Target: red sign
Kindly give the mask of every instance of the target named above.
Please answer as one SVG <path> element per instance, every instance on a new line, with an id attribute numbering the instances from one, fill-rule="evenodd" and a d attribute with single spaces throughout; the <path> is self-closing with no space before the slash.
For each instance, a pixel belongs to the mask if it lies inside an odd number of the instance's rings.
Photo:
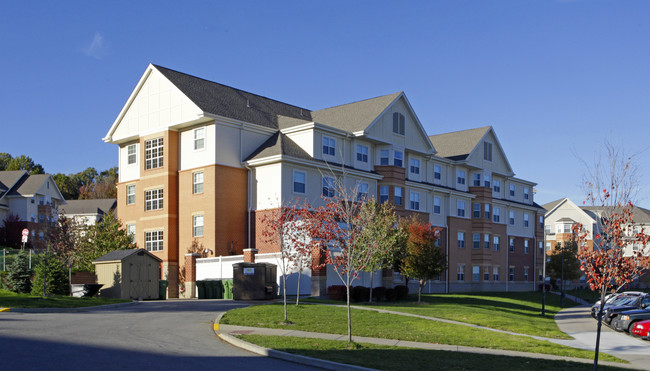
<path id="1" fill-rule="evenodd" d="M 29 234 L 29 230 L 27 229 L 23 229 L 22 232 L 22 236 L 28 236 Z"/>

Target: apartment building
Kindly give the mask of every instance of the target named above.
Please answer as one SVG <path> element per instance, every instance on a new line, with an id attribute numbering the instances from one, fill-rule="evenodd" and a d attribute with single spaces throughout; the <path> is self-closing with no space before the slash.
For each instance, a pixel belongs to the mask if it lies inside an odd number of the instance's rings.
<path id="1" fill-rule="evenodd" d="M 315 111 L 287 104 L 155 65 L 150 64 L 103 140 L 119 146 L 118 215 L 138 244 L 162 259 L 163 275 L 170 280 L 169 297 L 177 296 L 175 281 L 185 253 L 195 239 L 210 250 L 210 256 L 241 254 L 245 248 L 256 248 L 261 253 L 278 249 L 263 242 L 260 231 L 263 214 L 299 197 L 317 205 L 322 204 L 322 197 L 334 196 L 337 182 L 357 191 L 356 197 L 374 197 L 383 202 L 392 202 L 399 215 L 415 214 L 443 229 L 440 243 L 447 253 L 449 270 L 433 283 L 437 291 L 532 290 L 541 274 L 544 210 L 534 202 L 533 182 L 516 178 L 493 128 L 489 126 L 439 135 L 428 135 L 403 92 Z"/>

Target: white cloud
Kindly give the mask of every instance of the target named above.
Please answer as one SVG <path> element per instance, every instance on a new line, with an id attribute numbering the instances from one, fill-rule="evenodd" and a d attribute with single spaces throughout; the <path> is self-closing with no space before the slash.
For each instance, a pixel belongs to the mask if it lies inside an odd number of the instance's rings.
<path id="1" fill-rule="evenodd" d="M 97 59 L 103 59 L 107 55 L 108 51 L 108 44 L 105 40 L 102 34 L 95 32 L 92 42 L 88 46 L 84 48 L 84 55 Z"/>

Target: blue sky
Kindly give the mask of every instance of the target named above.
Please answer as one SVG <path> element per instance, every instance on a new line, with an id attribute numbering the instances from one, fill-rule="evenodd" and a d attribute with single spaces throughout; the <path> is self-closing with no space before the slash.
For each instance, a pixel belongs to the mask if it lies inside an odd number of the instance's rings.
<path id="1" fill-rule="evenodd" d="M 231 1 L 84 1 L 0 2 L 0 152 L 29 155 L 50 173 L 74 173 L 91 166 L 101 170 L 117 165 L 117 147 L 101 141 L 150 62 L 306 108 L 318 109 L 404 90 L 429 135 L 492 124 L 518 177 L 538 182 L 536 200 L 542 204 L 568 195 L 578 204 L 585 198 L 580 188 L 582 168 L 578 157 L 590 162 L 605 140 L 624 146 L 628 152 L 642 152 L 638 158 L 644 184 L 649 184 L 650 84 L 650 2 L 618 0 L 446 1 Z M 642 190 L 640 205 L 650 206 L 650 190 Z"/>

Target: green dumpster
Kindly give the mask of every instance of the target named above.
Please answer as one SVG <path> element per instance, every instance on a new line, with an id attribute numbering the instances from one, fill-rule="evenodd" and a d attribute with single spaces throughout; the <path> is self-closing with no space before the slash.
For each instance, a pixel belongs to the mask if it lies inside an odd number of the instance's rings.
<path id="1" fill-rule="evenodd" d="M 221 280 L 216 280 L 215 282 L 214 280 L 215 294 L 215 299 L 223 299 L 224 293 L 224 288 Z"/>
<path id="2" fill-rule="evenodd" d="M 165 300 L 166 298 L 166 293 L 168 285 L 168 280 L 159 280 L 159 299 L 161 300 Z"/>
<path id="3" fill-rule="evenodd" d="M 207 280 L 205 281 L 206 293 L 206 299 L 213 299 L 215 298 L 214 289 L 214 285 L 212 280 Z"/>
<path id="4" fill-rule="evenodd" d="M 222 282 L 224 289 L 223 298 L 226 299 L 232 299 L 233 297 L 232 291 L 233 285 L 233 280 L 231 279 L 226 279 L 228 280 L 223 280 Z"/>
<path id="5" fill-rule="evenodd" d="M 206 281 L 196 281 L 198 294 L 198 298 L 201 299 L 206 299 Z"/>

